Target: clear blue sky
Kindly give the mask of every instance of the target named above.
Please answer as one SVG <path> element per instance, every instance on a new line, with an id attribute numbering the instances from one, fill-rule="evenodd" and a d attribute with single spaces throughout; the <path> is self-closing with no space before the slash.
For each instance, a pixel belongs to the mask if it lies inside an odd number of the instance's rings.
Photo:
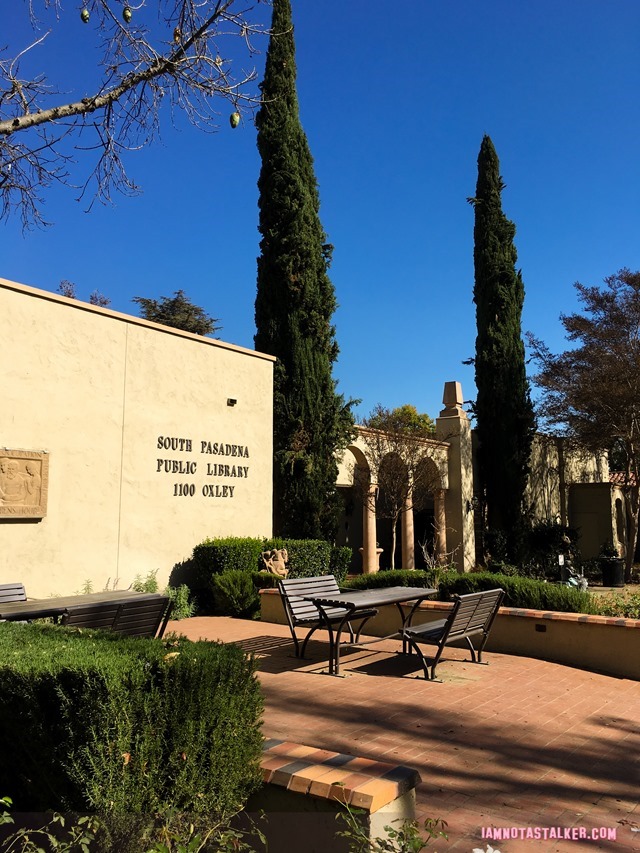
<path id="1" fill-rule="evenodd" d="M 460 363 L 475 352 L 475 311 L 473 303 L 473 211 L 466 198 L 475 194 L 479 145 L 484 133 L 490 134 L 502 163 L 504 211 L 517 225 L 516 243 L 526 291 L 523 325 L 557 350 L 565 347 L 559 315 L 577 309 L 573 283 L 597 284 L 623 266 L 640 270 L 640 109 L 639 0 L 485 0 L 383 2 L 379 0 L 293 0 L 301 118 L 314 158 L 321 199 L 321 220 L 335 251 L 331 274 L 340 306 L 335 318 L 341 355 L 335 372 L 344 395 L 363 399 L 358 412 L 365 415 L 378 403 L 391 407 L 410 402 L 435 417 L 440 409 L 443 382 L 461 380 L 466 399 L 474 396 L 473 369 Z M 81 299 L 96 289 L 111 297 L 114 310 L 137 314 L 131 297 L 171 295 L 178 287 L 222 322 L 221 339 L 252 349 L 258 244 L 256 184 L 260 167 L 251 120 L 232 131 L 228 124 L 229 107 L 222 102 L 220 132 L 211 136 L 165 122 L 160 142 L 127 158 L 127 168 L 145 192 L 138 198 L 116 197 L 114 207 L 95 206 L 89 214 L 72 190 L 49 190 L 44 213 L 54 226 L 23 235 L 18 221 L 3 225 L 0 276 L 54 291 L 62 278 L 74 281 Z M 32 62 L 64 80 L 71 96 L 87 94 L 76 81 L 89 79 L 94 35 L 80 22 L 75 3 L 65 2 L 72 15 Z M 27 33 L 21 24 L 22 4 L 4 3 L 0 12 L 1 42 L 24 46 Z M 92 161 L 89 154 L 79 157 L 78 181 Z"/>

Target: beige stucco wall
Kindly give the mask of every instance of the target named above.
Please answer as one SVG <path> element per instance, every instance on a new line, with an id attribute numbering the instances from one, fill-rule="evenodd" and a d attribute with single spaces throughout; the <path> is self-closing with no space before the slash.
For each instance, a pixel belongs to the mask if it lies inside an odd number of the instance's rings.
<path id="1" fill-rule="evenodd" d="M 609 483 L 608 461 L 605 455 L 598 455 L 573 447 L 562 438 L 536 433 L 532 446 L 530 475 L 526 495 L 526 502 L 530 507 L 535 520 L 556 520 L 563 524 L 569 524 L 569 488 L 574 484 Z"/>
<path id="2" fill-rule="evenodd" d="M 271 535 L 272 501 L 272 386 L 273 358 L 0 279 L 0 332 L 3 343 L 3 403 L 0 413 L 0 448 L 44 450 L 50 454 L 48 509 L 42 521 L 0 518 L 0 582 L 23 580 L 29 597 L 75 592 L 89 579 L 98 590 L 110 579 L 126 587 L 136 576 L 157 569 L 160 582 L 166 581 L 174 564 L 189 557 L 194 545 L 209 535 Z M 182 449 L 168 450 L 158 448 L 159 436 L 183 439 Z M 171 472 L 158 471 L 159 460 L 170 460 Z M 194 495 L 180 496 L 180 484 L 193 487 Z M 216 445 L 224 445 L 225 453 L 209 453 Z M 226 404 L 229 397 L 238 401 L 233 407 Z"/>

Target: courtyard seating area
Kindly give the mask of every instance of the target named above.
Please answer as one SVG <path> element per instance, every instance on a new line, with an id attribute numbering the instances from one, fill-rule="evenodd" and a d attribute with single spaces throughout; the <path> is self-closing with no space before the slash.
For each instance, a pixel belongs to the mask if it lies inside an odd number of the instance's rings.
<path id="1" fill-rule="evenodd" d="M 422 780 L 417 789 L 417 816 L 445 819 L 449 840 L 432 841 L 427 850 L 468 852 L 490 845 L 504 853 L 604 850 L 619 853 L 640 849 L 640 782 L 637 757 L 640 746 L 640 682 L 587 672 L 550 662 L 490 652 L 484 656 L 488 666 L 473 665 L 467 649 L 446 648 L 438 664 L 438 682 L 424 680 L 419 658 L 395 655 L 399 641 L 384 641 L 370 648 L 343 652 L 341 667 L 345 677 L 326 679 L 330 648 L 326 632 L 309 642 L 305 660 L 297 658 L 288 626 L 222 617 L 199 617 L 169 624 L 168 628 L 191 638 L 234 642 L 258 658 L 259 676 L 265 698 L 264 736 L 411 767 L 418 771 Z M 482 827 L 538 828 L 553 827 L 591 834 L 592 829 L 615 828 L 616 840 L 534 840 L 519 837 L 500 842 L 482 834 Z"/>

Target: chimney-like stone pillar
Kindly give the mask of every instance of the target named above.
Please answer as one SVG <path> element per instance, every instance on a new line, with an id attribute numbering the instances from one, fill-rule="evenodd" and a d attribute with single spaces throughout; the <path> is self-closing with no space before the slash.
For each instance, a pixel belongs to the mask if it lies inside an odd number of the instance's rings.
<path id="1" fill-rule="evenodd" d="M 442 565 L 447 563 L 446 552 L 447 554 L 447 535 L 446 512 L 446 493 L 444 489 L 439 489 L 434 492 L 434 510 L 435 532 L 434 553 L 438 564 Z"/>
<path id="2" fill-rule="evenodd" d="M 377 490 L 377 485 L 371 483 L 368 487 L 368 494 L 366 494 L 363 503 L 363 548 L 361 548 L 363 572 L 365 574 L 374 573 L 379 570 L 379 555 L 377 547 L 376 530 L 376 509 L 375 509 Z"/>
<path id="3" fill-rule="evenodd" d="M 446 550 L 457 565 L 459 571 L 469 571 L 475 566 L 475 542 L 473 500 L 473 481 L 471 431 L 470 420 L 462 407 L 463 403 L 462 391 L 460 382 L 446 382 L 444 386 L 443 401 L 444 407 L 436 421 L 436 438 L 450 444 L 448 463 L 449 487 L 445 495 L 446 529 Z"/>
<path id="4" fill-rule="evenodd" d="M 405 502 L 405 507 L 401 516 L 402 522 L 402 569 L 415 569 L 415 544 L 413 503 L 412 496 L 408 495 Z"/>

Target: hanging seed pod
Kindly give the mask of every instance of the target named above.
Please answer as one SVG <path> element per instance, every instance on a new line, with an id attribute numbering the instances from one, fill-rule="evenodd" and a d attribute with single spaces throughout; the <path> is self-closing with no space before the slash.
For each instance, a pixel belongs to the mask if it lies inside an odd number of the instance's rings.
<path id="1" fill-rule="evenodd" d="M 132 17 L 132 11 L 130 7 L 126 6 L 125 6 L 123 10 L 123 18 L 124 20 L 127 24 L 131 21 Z"/>
<path id="2" fill-rule="evenodd" d="M 241 116 L 239 112 L 235 111 L 230 115 L 229 119 L 231 127 L 235 129 L 239 125 Z"/>
<path id="3" fill-rule="evenodd" d="M 81 19 L 85 24 L 89 22 L 90 14 L 88 9 L 84 7 L 81 11 Z"/>

